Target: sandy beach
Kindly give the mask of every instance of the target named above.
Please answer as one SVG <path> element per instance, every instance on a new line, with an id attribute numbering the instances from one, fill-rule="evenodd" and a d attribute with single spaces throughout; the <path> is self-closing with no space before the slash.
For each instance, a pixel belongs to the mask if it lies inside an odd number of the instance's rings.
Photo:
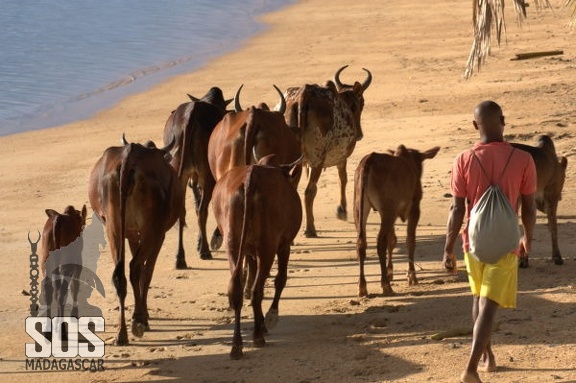
<path id="1" fill-rule="evenodd" d="M 539 134 L 552 135 L 558 154 L 568 157 L 566 181 L 559 209 L 559 243 L 566 264 L 557 267 L 551 261 L 551 248 L 545 215 L 539 212 L 530 269 L 520 270 L 518 309 L 499 311 L 499 328 L 493 339 L 499 370 L 481 376 L 484 382 L 576 383 L 576 237 L 576 172 L 574 164 L 576 125 L 576 58 L 573 33 L 566 26 L 570 16 L 562 1 L 552 0 L 553 11 L 528 8 L 528 18 L 522 26 L 516 24 L 511 3 L 507 10 L 507 43 L 494 48 L 485 65 L 469 81 L 461 78 L 472 41 L 470 1 L 442 0 L 429 5 L 399 0 L 386 1 L 304 0 L 262 18 L 271 28 L 226 55 L 189 74 L 175 77 L 141 94 L 130 96 L 90 119 L 55 128 L 0 137 L 0 247 L 5 266 L 0 269 L 0 321 L 4 330 L 0 335 L 0 382 L 20 382 L 34 377 L 40 381 L 81 382 L 187 381 L 205 382 L 457 382 L 470 350 L 471 336 L 464 334 L 437 341 L 432 334 L 470 326 L 470 293 L 462 261 L 457 276 L 447 274 L 440 268 L 449 201 L 450 167 L 455 156 L 478 139 L 472 125 L 472 110 L 478 102 L 490 98 L 502 105 L 507 120 L 506 135 L 508 140 L 535 145 Z M 106 345 L 105 372 L 26 372 L 24 346 L 30 339 L 23 329 L 30 300 L 21 292 L 30 290 L 27 234 L 43 228 L 46 207 L 62 211 L 66 205 L 88 206 L 87 183 L 90 170 L 105 148 L 119 144 L 123 132 L 129 141 L 143 142 L 150 139 L 160 143 L 165 120 L 179 104 L 188 101 L 186 93 L 201 97 L 211 86 L 219 86 L 230 99 L 242 83 L 242 106 L 278 102 L 273 83 L 282 89 L 307 83 L 325 83 L 342 65 L 350 65 L 341 75 L 344 82 L 362 81 L 365 67 L 373 73 L 373 82 L 366 92 L 362 123 L 364 135 L 348 162 L 348 222 L 336 219 L 338 179 L 335 167 L 324 170 L 314 206 L 319 238 L 306 238 L 300 232 L 293 246 L 287 286 L 281 299 L 279 324 L 268 336 L 265 349 L 251 347 L 252 308 L 244 306 L 245 359 L 236 362 L 229 359 L 233 318 L 226 295 L 229 273 L 224 251 L 216 252 L 213 260 L 201 261 L 195 249 L 196 227 L 190 194 L 186 202 L 189 211 L 185 242 L 189 270 L 174 270 L 177 230 L 169 230 L 157 262 L 149 300 L 152 330 L 126 347 Z M 378 227 L 377 214 L 370 217 L 367 271 L 369 298 L 357 298 L 356 234 L 351 213 L 354 170 L 364 155 L 396 148 L 400 143 L 422 151 L 440 145 L 440 153 L 424 164 L 422 212 L 417 233 L 416 256 L 419 286 L 406 285 L 405 223 L 397 222 L 398 247 L 395 252 L 394 298 L 381 296 L 375 242 Z M 105 248 L 97 268 L 106 290 L 106 298 L 92 294 L 91 303 L 101 308 L 106 320 L 106 341 L 116 335 L 117 301 L 111 281 L 112 263 L 110 253 Z M 511 60 L 517 53 L 563 49 L 564 54 L 528 60 Z M 132 291 L 128 290 L 128 317 L 133 306 Z M 209 215 L 208 232 L 214 229 L 213 215 Z M 299 188 L 301 198 L 307 181 L 304 177 Z M 274 290 L 266 289 L 268 299 Z"/>

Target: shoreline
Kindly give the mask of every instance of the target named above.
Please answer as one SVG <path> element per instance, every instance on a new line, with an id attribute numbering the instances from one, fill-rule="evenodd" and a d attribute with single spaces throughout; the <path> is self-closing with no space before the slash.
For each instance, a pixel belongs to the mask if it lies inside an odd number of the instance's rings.
<path id="1" fill-rule="evenodd" d="M 90 74 L 82 77 L 95 77 L 108 82 L 95 82 L 83 81 L 80 77 L 87 69 L 72 69 L 67 78 L 62 78 L 61 73 L 46 71 L 45 75 L 52 73 L 55 81 L 64 81 L 62 91 L 52 90 L 52 95 L 41 103 L 39 99 L 47 90 L 41 87 L 23 103 L 21 92 L 17 88 L 12 96 L 14 104 L 19 108 L 12 111 L 3 109 L 0 114 L 6 119 L 0 120 L 0 136 L 7 136 L 33 130 L 34 131 L 66 125 L 79 121 L 91 119 L 101 112 L 113 108 L 126 97 L 148 91 L 154 87 L 175 77 L 191 73 L 215 59 L 231 52 L 237 46 L 266 31 L 268 27 L 261 19 L 267 13 L 293 4 L 296 0 L 266 0 L 242 10 L 231 9 L 227 17 L 215 7 L 211 7 L 215 23 L 222 22 L 231 23 L 229 31 L 222 31 L 218 41 L 213 38 L 215 27 L 210 24 L 201 33 L 198 25 L 189 27 L 192 37 L 187 40 L 188 48 L 184 51 L 182 42 L 170 45 L 174 51 L 167 51 L 168 48 L 152 50 L 151 56 L 132 61 L 134 65 L 140 65 L 131 68 L 121 62 L 120 69 L 108 68 L 107 62 L 102 63 L 106 71 L 91 67 Z M 169 34 L 157 36 L 158 40 L 149 43 L 157 45 L 167 41 Z M 21 89 L 27 89 L 27 82 L 34 78 L 23 77 Z M 232 22 L 233 13 L 242 16 L 242 20 Z M 61 59 L 67 57 L 74 63 L 75 57 L 64 52 Z M 78 86 L 66 86 L 75 80 L 78 81 Z M 173 33 L 183 28 L 180 21 Z M 129 53 L 122 51 L 117 61 Z M 147 60 L 148 57 L 154 57 L 157 50 L 156 61 Z M 135 46 L 144 42 L 134 39 Z M 42 73 L 38 68 L 34 73 L 38 76 Z M 130 39 L 132 35 L 126 35 L 124 39 Z M 120 28 L 115 34 L 123 33 Z M 29 111 L 26 106 L 35 108 Z M 17 111 L 21 111 L 21 115 L 16 115 Z M 89 55 L 84 60 L 93 58 Z M 78 67 L 82 66 L 79 60 Z"/>

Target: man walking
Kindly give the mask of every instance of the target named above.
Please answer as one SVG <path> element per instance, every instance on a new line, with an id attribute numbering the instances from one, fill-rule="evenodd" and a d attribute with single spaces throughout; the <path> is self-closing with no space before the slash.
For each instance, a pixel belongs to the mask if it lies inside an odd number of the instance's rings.
<path id="1" fill-rule="evenodd" d="M 518 257 L 524 257 L 529 254 L 536 215 L 535 196 L 536 188 L 536 169 L 532 158 L 528 153 L 515 149 L 503 139 L 503 134 L 505 123 L 501 107 L 493 101 L 485 101 L 476 105 L 473 124 L 481 139 L 472 148 L 459 154 L 454 161 L 451 176 L 451 187 L 453 198 L 447 226 L 447 232 L 443 260 L 444 268 L 456 273 L 456 259 L 454 253 L 454 246 L 466 216 L 467 220 L 462 236 L 464 257 L 473 299 L 472 318 L 474 323 L 472 349 L 465 370 L 461 376 L 461 383 L 481 383 L 478 370 L 489 372 L 496 371 L 496 362 L 491 346 L 491 334 L 497 307 L 512 308 L 516 307 L 518 271 Z M 470 253 L 468 233 L 468 221 L 471 209 L 489 187 L 492 182 L 496 182 L 508 199 L 514 210 L 518 212 L 518 202 L 521 201 L 521 218 L 524 231 L 516 250 L 503 256 L 497 263 L 490 264 L 481 262 Z"/>

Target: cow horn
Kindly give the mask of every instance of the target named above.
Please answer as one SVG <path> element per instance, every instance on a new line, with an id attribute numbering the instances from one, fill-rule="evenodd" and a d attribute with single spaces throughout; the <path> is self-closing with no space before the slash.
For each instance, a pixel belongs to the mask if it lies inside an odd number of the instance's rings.
<path id="1" fill-rule="evenodd" d="M 122 146 L 128 145 L 128 142 L 125 137 L 125 133 L 123 133 L 122 136 L 121 143 L 124 145 Z"/>
<path id="2" fill-rule="evenodd" d="M 172 149 L 174 146 L 176 142 L 176 138 L 174 134 L 171 135 L 171 139 L 170 142 L 163 148 L 159 150 L 161 150 L 165 152 L 165 153 L 169 153 Z"/>
<path id="3" fill-rule="evenodd" d="M 191 101 L 196 102 L 200 101 L 201 100 L 197 98 L 192 95 L 187 93 L 187 95 L 190 99 Z"/>
<path id="4" fill-rule="evenodd" d="M 338 87 L 338 88 L 349 87 L 351 86 L 344 84 L 340 81 L 340 73 L 345 69 L 349 66 L 348 65 L 344 65 L 346 66 L 343 66 L 339 69 L 336 72 L 334 76 L 334 81 Z"/>
<path id="5" fill-rule="evenodd" d="M 242 108 L 239 101 L 239 95 L 241 90 L 243 86 L 243 84 L 242 84 L 237 91 L 234 97 L 234 110 L 237 112 L 241 112 L 242 110 Z"/>
<path id="6" fill-rule="evenodd" d="M 256 163 L 258 163 L 260 159 L 258 157 L 256 152 L 256 148 L 254 145 L 252 149 L 253 153 L 253 156 L 255 160 Z"/>
<path id="7" fill-rule="evenodd" d="M 278 111 L 282 114 L 284 114 L 286 110 L 286 102 L 283 94 L 280 90 L 276 85 L 273 85 L 274 87 L 277 91 L 280 96 L 281 102 L 280 100 L 280 105 Z"/>
<path id="8" fill-rule="evenodd" d="M 362 84 L 362 88 L 364 92 L 370 85 L 372 81 L 372 76 L 371 72 L 367 69 L 366 68 L 362 68 L 367 74 L 367 76 L 363 83 Z"/>

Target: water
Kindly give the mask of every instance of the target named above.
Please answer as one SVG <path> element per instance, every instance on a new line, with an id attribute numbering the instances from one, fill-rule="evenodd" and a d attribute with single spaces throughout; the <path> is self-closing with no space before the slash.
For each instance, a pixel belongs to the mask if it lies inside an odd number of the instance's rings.
<path id="1" fill-rule="evenodd" d="M 111 106 L 129 93 L 139 92 L 173 75 L 188 72 L 232 48 L 242 41 L 262 30 L 264 26 L 256 22 L 257 16 L 294 2 L 296 0 L 178 0 L 162 1 L 142 0 L 1 0 L 0 5 L 0 136 L 25 131 L 45 128 L 87 118 L 98 111 Z"/>

